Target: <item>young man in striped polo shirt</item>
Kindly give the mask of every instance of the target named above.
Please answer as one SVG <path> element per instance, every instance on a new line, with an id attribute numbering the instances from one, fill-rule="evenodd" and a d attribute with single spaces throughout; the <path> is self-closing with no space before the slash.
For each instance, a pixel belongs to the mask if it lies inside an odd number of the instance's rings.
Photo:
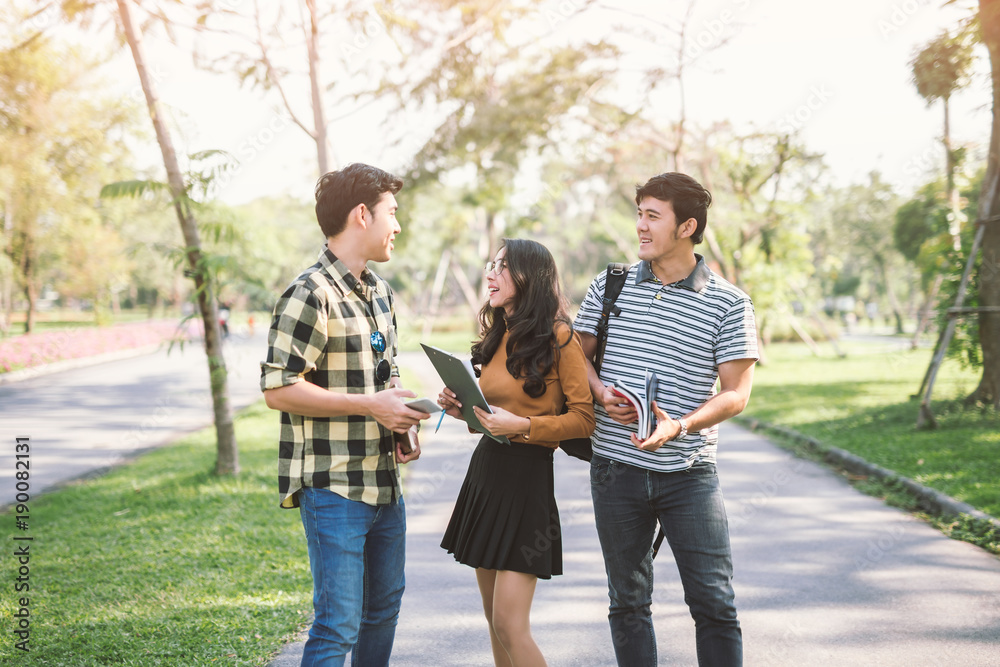
<path id="1" fill-rule="evenodd" d="M 387 282 L 366 268 L 367 261 L 388 262 L 400 227 L 395 217 L 402 180 L 377 168 L 359 163 L 322 176 L 316 187 L 316 215 L 327 242 L 318 262 L 297 277 L 280 297 L 274 309 L 266 361 L 262 363 L 261 386 L 268 406 L 282 412 L 279 451 L 279 492 L 281 508 L 299 507 L 307 541 L 313 578 L 315 619 L 304 650 L 302 665 L 341 666 L 350 651 L 353 664 L 381 667 L 389 662 L 404 584 L 405 516 L 398 465 L 419 457 L 419 446 L 406 455 L 394 443 L 393 432 L 403 433 L 430 415 L 407 408 L 402 399 L 416 395 L 401 388 L 395 363 L 396 339 L 392 293 Z"/>
<path id="2" fill-rule="evenodd" d="M 609 618 L 618 665 L 631 667 L 656 665 L 656 645 L 650 606 L 653 587 L 652 543 L 657 522 L 662 526 L 677 564 L 689 609 L 695 621 L 698 664 L 716 667 L 742 665 L 742 638 L 734 602 L 731 552 L 726 515 L 715 466 L 719 423 L 742 412 L 749 399 L 758 352 L 753 307 L 749 296 L 711 271 L 693 246 L 702 241 L 712 195 L 689 175 L 664 172 L 636 189 L 639 264 L 632 266 L 616 304 L 622 311 L 610 318 L 608 338 L 600 374 L 588 367 L 597 423 L 594 434 L 591 479 L 596 521 L 608 575 L 610 606 Z M 657 427 L 644 441 L 636 436 L 637 411 L 622 405 L 609 386 L 616 380 L 634 388 L 642 388 L 647 369 L 658 376 L 654 413 Z M 594 358 L 605 279 L 604 272 L 592 282 L 575 322 L 589 360 Z"/>

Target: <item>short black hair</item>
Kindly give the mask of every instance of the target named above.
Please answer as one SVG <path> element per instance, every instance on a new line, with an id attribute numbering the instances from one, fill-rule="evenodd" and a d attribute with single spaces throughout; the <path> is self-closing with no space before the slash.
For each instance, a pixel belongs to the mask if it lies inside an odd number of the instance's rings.
<path id="1" fill-rule="evenodd" d="M 711 206 L 712 200 L 711 193 L 690 176 L 676 172 L 667 172 L 652 177 L 643 185 L 636 185 L 635 201 L 638 206 L 643 198 L 650 197 L 671 203 L 678 225 L 691 218 L 696 220 L 696 229 L 691 238 L 695 245 L 702 242 L 707 220 L 707 209 Z"/>
<path id="2" fill-rule="evenodd" d="M 360 204 L 364 204 L 369 210 L 373 209 L 384 193 L 389 192 L 394 195 L 402 189 L 403 181 L 398 177 L 376 167 L 360 163 L 353 163 L 340 170 L 326 173 L 318 180 L 315 191 L 316 203 L 315 209 L 318 223 L 325 236 L 329 238 L 339 235 L 345 229 L 348 213 Z"/>

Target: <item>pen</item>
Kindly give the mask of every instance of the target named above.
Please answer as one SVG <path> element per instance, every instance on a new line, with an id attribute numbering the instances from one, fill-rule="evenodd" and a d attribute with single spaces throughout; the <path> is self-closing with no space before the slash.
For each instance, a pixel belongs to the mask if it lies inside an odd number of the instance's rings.
<path id="1" fill-rule="evenodd" d="M 446 413 L 443 409 L 441 412 L 441 417 L 440 415 L 439 420 L 435 429 L 435 433 L 437 433 L 443 421 L 443 419 Z"/>

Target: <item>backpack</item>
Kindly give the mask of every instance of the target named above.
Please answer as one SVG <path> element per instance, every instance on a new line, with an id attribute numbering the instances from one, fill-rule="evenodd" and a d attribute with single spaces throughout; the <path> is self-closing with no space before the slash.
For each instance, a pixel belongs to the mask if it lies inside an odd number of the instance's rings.
<path id="1" fill-rule="evenodd" d="M 622 310 L 614 305 L 624 286 L 630 265 L 623 263 L 610 263 L 607 268 L 606 273 L 605 293 L 602 302 L 602 312 L 598 325 L 598 345 L 593 365 L 596 371 L 600 371 L 607 341 L 610 315 L 613 311 L 617 317 Z M 569 455 L 587 461 L 592 459 L 592 443 L 589 437 L 561 441 L 559 447 Z M 652 558 L 655 558 L 665 537 L 664 529 L 660 525 L 652 547 Z"/>
<path id="2" fill-rule="evenodd" d="M 606 270 L 606 280 L 604 294 L 602 301 L 602 312 L 598 323 L 597 338 L 597 349 L 593 365 L 596 371 L 600 371 L 607 342 L 610 315 L 613 311 L 617 317 L 622 310 L 614 304 L 623 289 L 630 266 L 624 263 L 609 263 Z M 585 461 L 590 461 L 592 457 L 592 441 L 588 438 L 577 438 L 561 441 L 559 446 L 566 454 Z M 564 404 L 563 413 L 567 410 Z"/>

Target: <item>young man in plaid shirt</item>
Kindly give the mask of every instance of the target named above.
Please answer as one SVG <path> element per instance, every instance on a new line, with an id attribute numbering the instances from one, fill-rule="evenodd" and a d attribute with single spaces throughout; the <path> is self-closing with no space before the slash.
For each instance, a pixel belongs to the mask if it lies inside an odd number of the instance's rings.
<path id="1" fill-rule="evenodd" d="M 281 508 L 299 507 L 308 545 L 314 585 L 315 618 L 304 652 L 302 665 L 342 666 L 349 651 L 354 665 L 375 666 L 388 665 L 404 586 L 405 509 L 401 492 L 398 465 L 420 457 L 419 445 L 406 454 L 394 442 L 393 433 L 405 433 L 430 415 L 406 407 L 403 399 L 416 396 L 401 387 L 394 358 L 397 350 L 393 296 L 387 282 L 366 268 L 367 261 L 384 262 L 390 260 L 394 237 L 402 231 L 395 217 L 402 180 L 377 168 L 354 163 L 340 171 L 325 174 L 316 186 L 316 215 L 328 243 L 317 262 L 293 281 L 277 301 L 270 326 L 267 359 L 262 365 L 261 386 L 268 406 L 281 412 L 279 455 L 279 491 Z"/>

